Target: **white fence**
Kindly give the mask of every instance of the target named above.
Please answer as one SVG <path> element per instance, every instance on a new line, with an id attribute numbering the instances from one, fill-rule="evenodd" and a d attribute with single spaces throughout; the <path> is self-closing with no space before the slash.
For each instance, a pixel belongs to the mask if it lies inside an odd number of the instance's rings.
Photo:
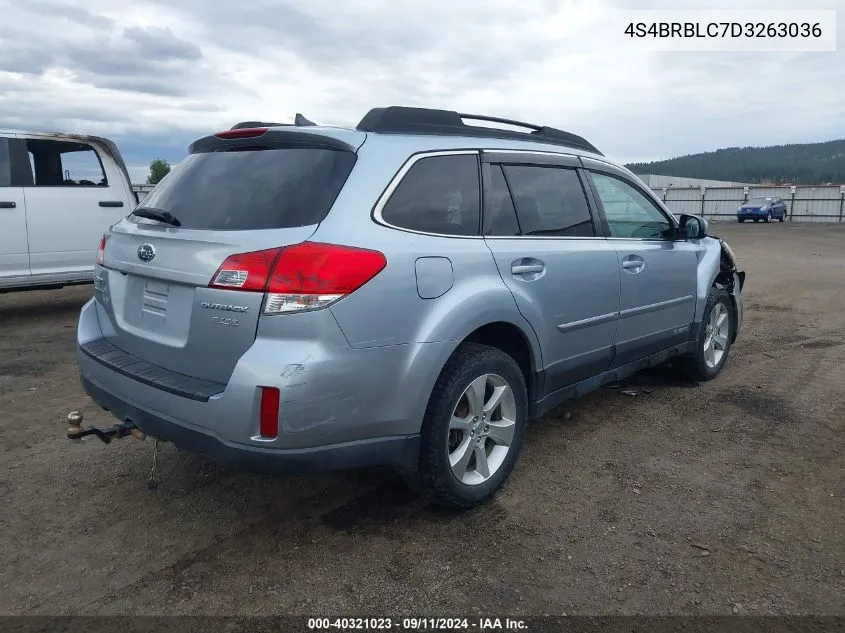
<path id="1" fill-rule="evenodd" d="M 654 188 L 655 192 L 673 212 L 704 216 L 711 221 L 735 220 L 738 207 L 751 197 L 780 197 L 785 201 L 788 215 L 787 221 L 815 222 L 843 222 L 843 211 L 845 211 L 845 185 L 831 186 L 761 187 Z M 152 189 L 153 185 L 137 184 L 132 186 L 141 202 Z"/>
<path id="2" fill-rule="evenodd" d="M 133 184 L 132 187 L 137 195 L 139 202 L 142 202 L 145 197 L 152 191 L 154 185 L 144 184 Z"/>
<path id="3" fill-rule="evenodd" d="M 813 222 L 843 222 L 843 211 L 845 211 L 845 185 L 830 186 L 760 187 L 653 188 L 654 192 L 660 197 L 673 212 L 704 216 L 710 221 L 735 220 L 738 207 L 750 198 L 761 197 L 780 197 L 785 201 L 788 215 L 787 221 Z"/>

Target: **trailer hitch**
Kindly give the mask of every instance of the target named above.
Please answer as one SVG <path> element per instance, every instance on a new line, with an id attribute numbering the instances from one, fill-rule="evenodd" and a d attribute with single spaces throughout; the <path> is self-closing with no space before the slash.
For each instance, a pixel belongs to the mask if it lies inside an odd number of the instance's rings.
<path id="1" fill-rule="evenodd" d="M 130 436 L 142 441 L 148 436 L 136 426 L 130 419 L 102 429 L 94 427 L 82 428 L 83 414 L 78 411 L 71 411 L 67 417 L 68 428 L 67 433 L 68 440 L 81 441 L 84 437 L 93 435 L 97 437 L 104 443 L 108 444 L 114 439 L 119 439 Z M 152 490 L 158 489 L 158 462 L 159 438 L 152 438 L 155 440 L 153 450 L 153 462 L 148 481 L 148 487 Z"/>
<path id="2" fill-rule="evenodd" d="M 132 435 L 135 439 L 144 440 L 146 436 L 134 423 L 128 420 L 119 423 L 102 429 L 94 427 L 82 428 L 83 414 L 78 411 L 71 411 L 67 417 L 68 426 L 67 435 L 68 439 L 75 440 L 80 440 L 85 437 L 93 435 L 97 436 L 101 441 L 107 444 L 114 439 L 119 439 Z"/>

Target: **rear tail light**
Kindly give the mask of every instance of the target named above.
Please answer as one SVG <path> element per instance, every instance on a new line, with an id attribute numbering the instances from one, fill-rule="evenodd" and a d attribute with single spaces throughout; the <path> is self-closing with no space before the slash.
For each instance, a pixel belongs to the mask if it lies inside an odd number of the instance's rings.
<path id="1" fill-rule="evenodd" d="M 104 265 L 104 257 L 108 236 L 106 233 L 101 238 L 98 249 L 96 257 L 96 265 Z"/>
<path id="2" fill-rule="evenodd" d="M 358 289 L 378 274 L 387 264 L 385 256 L 377 251 L 344 246 L 310 242 L 304 242 L 294 246 L 240 254 L 230 256 L 220 267 L 213 278 L 210 287 L 223 289 L 268 292 L 264 314 L 276 314 L 323 308 Z"/>
<path id="3" fill-rule="evenodd" d="M 278 436 L 278 428 L 280 396 L 280 392 L 278 388 L 270 387 L 261 387 L 260 415 L 259 424 L 259 433 L 262 438 L 273 439 Z"/>
<path id="4" fill-rule="evenodd" d="M 227 258 L 217 271 L 210 285 L 214 288 L 264 292 L 266 288 L 268 278 L 274 263 L 282 249 L 277 248 L 234 255 Z"/>

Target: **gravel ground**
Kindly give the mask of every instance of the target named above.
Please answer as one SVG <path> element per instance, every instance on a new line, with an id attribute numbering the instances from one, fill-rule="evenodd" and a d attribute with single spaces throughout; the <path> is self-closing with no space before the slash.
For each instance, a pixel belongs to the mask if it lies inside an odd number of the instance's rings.
<path id="1" fill-rule="evenodd" d="M 90 423 L 111 424 L 110 416 L 91 404 L 79 386 L 74 358 L 74 329 L 79 309 L 91 294 L 90 287 L 0 295 L 0 529 L 0 614 L 226 614 L 393 615 L 497 613 L 502 614 L 845 614 L 845 487 L 843 378 L 845 373 L 845 226 L 714 224 L 714 232 L 730 240 L 747 272 L 745 326 L 721 377 L 703 385 L 678 381 L 667 368 L 635 376 L 636 397 L 609 388 L 559 408 L 529 430 L 522 457 L 506 488 L 490 503 L 466 513 L 444 512 L 409 494 L 388 471 L 372 470 L 278 479 L 229 471 L 165 445 L 160 452 L 161 483 L 156 491 L 147 487 L 153 444 L 127 439 L 106 446 L 93 439 L 74 444 L 64 439 L 66 412 L 80 408 Z"/>

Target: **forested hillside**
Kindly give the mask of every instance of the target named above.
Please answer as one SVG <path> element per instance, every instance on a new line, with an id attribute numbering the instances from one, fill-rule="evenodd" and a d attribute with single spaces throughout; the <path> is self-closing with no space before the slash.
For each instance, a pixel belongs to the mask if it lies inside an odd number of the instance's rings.
<path id="1" fill-rule="evenodd" d="M 661 161 L 646 163 L 632 163 L 627 166 L 638 174 L 652 174 L 755 183 L 804 184 L 845 183 L 845 139 L 821 143 L 798 144 L 764 147 L 725 148 L 711 152 L 688 155 Z"/>

